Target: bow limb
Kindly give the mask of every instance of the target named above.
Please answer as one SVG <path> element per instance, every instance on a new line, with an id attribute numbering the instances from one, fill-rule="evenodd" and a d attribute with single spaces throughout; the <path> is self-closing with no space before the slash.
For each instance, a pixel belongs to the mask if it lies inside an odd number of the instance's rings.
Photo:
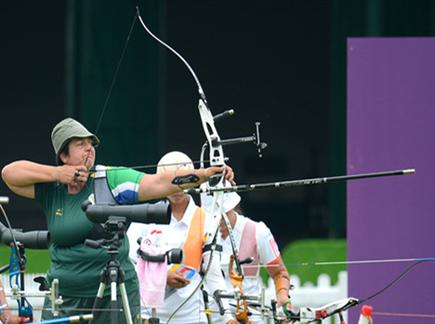
<path id="1" fill-rule="evenodd" d="M 419 265 L 424 262 L 433 261 L 432 257 L 427 259 L 422 259 L 414 263 L 408 267 L 395 278 L 385 286 L 369 296 L 363 299 L 359 299 L 351 297 L 333 302 L 317 308 L 311 307 L 302 307 L 297 314 L 294 313 L 290 310 L 286 309 L 286 307 L 281 307 L 284 320 L 287 321 L 297 320 L 303 323 L 310 323 L 330 317 L 336 314 L 340 315 L 343 312 L 353 307 L 363 304 L 384 292 L 398 282 Z"/>

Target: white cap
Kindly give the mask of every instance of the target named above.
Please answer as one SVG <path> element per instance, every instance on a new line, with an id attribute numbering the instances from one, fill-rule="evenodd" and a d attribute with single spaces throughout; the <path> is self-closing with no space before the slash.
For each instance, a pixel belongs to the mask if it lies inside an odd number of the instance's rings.
<path id="1" fill-rule="evenodd" d="M 173 151 L 166 154 L 162 157 L 158 163 L 157 170 L 157 174 L 166 171 L 172 170 L 174 171 L 182 169 L 183 170 L 193 170 L 194 168 L 192 160 L 185 154 L 181 152 L 177 151 Z"/>
<path id="2" fill-rule="evenodd" d="M 240 203 L 241 199 L 240 195 L 236 192 L 228 192 L 223 194 L 223 211 L 226 213 L 231 210 L 233 209 Z M 212 212 L 213 206 L 212 207 L 213 200 L 213 196 L 206 193 L 202 193 L 200 194 L 201 202 L 201 207 L 208 213 Z M 227 182 L 225 186 L 230 187 L 231 185 Z M 200 186 L 207 186 L 207 184 L 203 184 Z"/>

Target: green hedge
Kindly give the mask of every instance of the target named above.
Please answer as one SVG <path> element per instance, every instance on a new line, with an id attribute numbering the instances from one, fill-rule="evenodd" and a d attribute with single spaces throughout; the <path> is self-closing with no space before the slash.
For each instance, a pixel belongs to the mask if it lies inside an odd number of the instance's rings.
<path id="1" fill-rule="evenodd" d="M 297 275 L 301 280 L 301 284 L 308 282 L 317 283 L 317 278 L 321 273 L 325 273 L 330 276 L 332 285 L 336 283 L 338 279 L 338 272 L 346 270 L 346 265 L 316 266 L 312 265 L 304 266 L 291 265 L 303 262 L 311 263 L 322 261 L 341 261 L 346 260 L 346 241 L 343 239 L 338 240 L 334 239 L 311 239 L 296 241 L 286 246 L 281 252 L 282 257 L 285 264 L 288 264 L 287 268 L 290 274 Z M 261 273 L 263 280 L 267 280 L 268 274 L 263 268 Z"/>
<path id="2" fill-rule="evenodd" d="M 26 273 L 46 273 L 49 267 L 50 263 L 49 250 L 39 250 L 25 249 L 25 254 L 27 262 L 26 263 Z M 11 248 L 4 245 L 0 247 L 0 266 L 2 266 L 9 263 L 11 251 Z"/>
<path id="3" fill-rule="evenodd" d="M 318 239 L 314 240 L 302 240 L 293 242 L 284 248 L 281 252 L 285 264 L 293 264 L 302 262 L 306 262 L 310 263 L 320 261 L 339 261 L 346 260 L 346 244 L 345 240 L 323 240 Z M 322 266 L 297 266 L 289 265 L 287 268 L 290 274 L 296 274 L 301 280 L 301 284 L 308 281 L 315 284 L 320 273 L 326 273 L 330 275 L 333 284 L 338 280 L 338 272 L 346 269 L 346 265 Z M 45 273 L 48 269 L 50 262 L 49 254 L 48 250 L 38 250 L 26 249 L 27 264 L 26 269 L 26 273 Z M 6 246 L 0 246 L 0 266 L 9 263 L 10 253 L 10 248 Z M 262 275 L 264 281 L 268 276 L 266 271 L 262 269 Z"/>

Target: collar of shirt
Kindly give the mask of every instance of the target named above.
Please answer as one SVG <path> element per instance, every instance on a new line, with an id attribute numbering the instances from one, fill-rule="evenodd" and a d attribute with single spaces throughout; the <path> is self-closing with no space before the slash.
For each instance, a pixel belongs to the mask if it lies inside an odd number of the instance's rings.
<path id="1" fill-rule="evenodd" d="M 171 220 L 169 225 L 172 226 L 183 225 L 188 228 L 190 224 L 197 207 L 192 197 L 190 195 L 189 198 L 189 202 L 185 212 L 181 220 L 179 221 L 175 218 L 173 214 L 171 214 Z"/>

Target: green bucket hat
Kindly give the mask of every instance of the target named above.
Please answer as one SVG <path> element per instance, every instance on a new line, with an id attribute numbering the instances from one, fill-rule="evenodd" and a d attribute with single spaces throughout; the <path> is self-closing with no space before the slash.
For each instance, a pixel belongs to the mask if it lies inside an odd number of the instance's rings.
<path id="1" fill-rule="evenodd" d="M 72 138 L 85 138 L 90 137 L 92 138 L 93 146 L 96 147 L 100 142 L 97 136 L 87 130 L 82 124 L 75 120 L 71 118 L 66 118 L 58 123 L 53 129 L 51 134 L 51 138 L 53 146 L 56 156 L 56 162 L 60 165 L 62 163 L 59 157 L 60 154 Z"/>

